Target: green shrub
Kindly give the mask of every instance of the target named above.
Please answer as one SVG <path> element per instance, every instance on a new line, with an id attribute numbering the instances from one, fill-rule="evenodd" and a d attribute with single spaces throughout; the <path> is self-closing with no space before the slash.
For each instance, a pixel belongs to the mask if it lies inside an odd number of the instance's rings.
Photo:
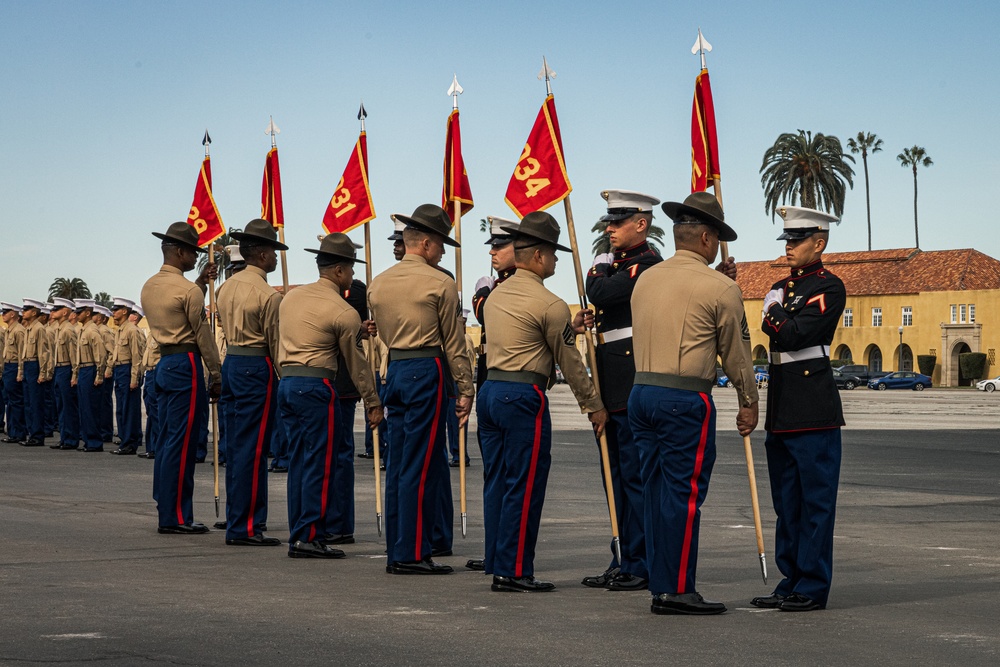
<path id="1" fill-rule="evenodd" d="M 960 376 L 965 379 L 970 380 L 976 380 L 985 378 L 987 355 L 983 353 L 964 353 L 959 355 L 959 360 Z"/>
<path id="2" fill-rule="evenodd" d="M 832 368 L 838 368 L 845 365 L 853 363 L 848 359 L 831 359 L 830 362 Z"/>
<path id="3" fill-rule="evenodd" d="M 932 355 L 918 355 L 917 359 L 919 371 L 922 374 L 929 376 L 933 376 L 933 371 L 936 365 L 936 356 Z"/>

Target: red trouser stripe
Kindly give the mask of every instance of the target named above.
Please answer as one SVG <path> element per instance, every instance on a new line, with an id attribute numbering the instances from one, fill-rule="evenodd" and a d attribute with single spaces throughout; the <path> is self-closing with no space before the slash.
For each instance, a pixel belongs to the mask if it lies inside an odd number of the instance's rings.
<path id="1" fill-rule="evenodd" d="M 329 486 L 333 456 L 335 427 L 335 409 L 336 393 L 330 381 L 324 378 L 324 384 L 330 389 L 331 397 L 328 406 L 328 429 L 326 445 L 326 456 L 325 460 L 320 512 L 320 521 L 325 522 L 326 513 L 328 504 Z M 310 543 L 316 539 L 316 522 L 310 526 L 309 539 Z"/>
<path id="2" fill-rule="evenodd" d="M 693 526 L 697 510 L 697 500 L 699 493 L 698 481 L 703 463 L 705 450 L 707 443 L 712 408 L 706 394 L 701 393 L 700 396 L 705 404 L 706 412 L 701 430 L 694 468 L 690 483 L 691 489 L 688 502 L 688 509 L 678 575 L 677 594 L 686 594 L 686 578 L 693 534 Z"/>
<path id="3" fill-rule="evenodd" d="M 181 453 L 177 492 L 177 500 L 176 509 L 178 525 L 185 524 L 182 505 L 184 477 L 189 450 L 191 434 L 196 413 L 197 400 L 197 372 L 194 354 L 190 351 L 188 355 L 191 366 L 191 388 L 188 419 Z"/>
<path id="4" fill-rule="evenodd" d="M 546 398 L 544 393 L 535 385 L 534 388 L 539 397 L 541 402 L 539 410 L 535 418 L 535 429 L 534 433 L 531 458 L 522 506 L 515 570 L 515 577 L 523 577 L 523 558 L 525 546 L 525 539 L 530 510 L 531 499 L 534 484 L 541 441 L 543 417 L 546 405 Z"/>
<path id="5" fill-rule="evenodd" d="M 264 442 L 270 410 L 274 374 L 271 358 L 265 357 L 268 368 L 268 374 L 267 391 L 263 413 L 261 419 L 256 446 L 253 470 L 253 477 L 250 510 L 247 520 L 247 532 L 250 537 L 254 537 L 254 519 L 258 493 L 259 479 L 259 474 Z"/>
<path id="6" fill-rule="evenodd" d="M 422 560 L 421 544 L 422 540 L 423 516 L 423 501 L 425 493 L 426 479 L 432 455 L 442 409 L 444 384 L 443 371 L 440 357 L 436 361 L 438 372 L 438 392 L 435 404 L 435 411 L 421 474 L 418 490 L 418 496 L 416 509 L 415 548 L 415 560 Z"/>

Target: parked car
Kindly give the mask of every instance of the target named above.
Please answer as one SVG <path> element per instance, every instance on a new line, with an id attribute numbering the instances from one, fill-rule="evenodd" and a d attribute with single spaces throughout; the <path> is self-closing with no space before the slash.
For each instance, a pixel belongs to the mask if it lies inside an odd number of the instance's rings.
<path id="1" fill-rule="evenodd" d="M 840 369 L 833 369 L 833 375 L 838 389 L 852 390 L 857 386 L 866 384 L 865 381 L 855 375 L 847 374 L 843 373 Z"/>
<path id="2" fill-rule="evenodd" d="M 888 389 L 912 389 L 916 391 L 921 391 L 926 387 L 932 386 L 932 382 L 931 377 L 917 373 L 902 371 L 898 371 L 889 374 L 882 377 L 873 379 L 868 382 L 868 387 L 871 389 L 883 390 Z"/>
<path id="3" fill-rule="evenodd" d="M 996 378 L 983 380 L 976 384 L 976 389 L 990 393 L 1000 389 L 1000 375 Z"/>
<path id="4" fill-rule="evenodd" d="M 870 371 L 866 365 L 856 364 L 848 364 L 839 367 L 837 370 L 846 375 L 856 376 L 863 385 L 874 379 L 884 377 L 890 373 L 883 371 Z"/>
<path id="5" fill-rule="evenodd" d="M 729 381 L 725 373 L 721 368 L 716 368 L 717 377 L 716 382 L 718 387 L 731 387 L 732 385 Z"/>

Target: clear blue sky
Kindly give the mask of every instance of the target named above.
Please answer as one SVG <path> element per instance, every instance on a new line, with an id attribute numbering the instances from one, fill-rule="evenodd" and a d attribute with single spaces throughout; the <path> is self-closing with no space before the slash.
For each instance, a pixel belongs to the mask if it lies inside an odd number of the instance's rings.
<path id="1" fill-rule="evenodd" d="M 282 130 L 279 138 L 291 281 L 313 281 L 314 261 L 302 248 L 315 246 L 322 215 L 358 134 L 357 109 L 362 97 L 369 112 L 370 179 L 378 218 L 373 222 L 376 273 L 389 265 L 389 214 L 440 200 L 445 122 L 452 103 L 445 93 L 455 72 L 466 92 L 460 99 L 464 154 L 476 204 L 464 223 L 466 289 L 490 267 L 477 222 L 488 214 L 512 217 L 502 195 L 545 92 L 536 77 L 544 53 L 558 76 L 554 83 L 581 247 L 590 249 L 590 227 L 602 212 L 602 188 L 633 189 L 676 201 L 690 193 L 690 105 L 699 60 L 689 52 L 700 26 L 715 50 L 707 57 L 715 97 L 727 220 L 741 234 L 730 250 L 740 260 L 772 259 L 782 253 L 777 227 L 764 212 L 759 170 L 763 153 L 780 133 L 803 129 L 847 138 L 864 129 L 884 139 L 885 150 L 870 159 L 874 248 L 913 246 L 913 176 L 894 159 L 904 146 L 922 145 L 936 164 L 919 172 L 921 244 L 924 250 L 973 247 L 1000 258 L 993 199 L 1000 173 L 1000 157 L 990 146 L 1000 94 L 996 35 L 1000 6 L 991 2 L 671 2 L 423 3 L 361 2 L 65 2 L 5 0 L 0 5 L 0 52 L 4 73 L 2 123 L 6 137 L 0 184 L 4 206 L 1 299 L 42 298 L 54 277 L 83 277 L 93 290 L 136 297 L 143 281 L 160 266 L 158 241 L 149 234 L 186 217 L 203 151 L 200 141 L 206 127 L 211 132 L 215 196 L 226 225 L 240 227 L 257 215 L 269 114 Z M 843 224 L 833 232 L 832 250 L 866 249 L 864 182 L 859 155 L 854 188 L 848 195 Z M 577 299 L 568 255 L 549 285 L 571 303 Z M 561 205 L 550 210 L 564 224 Z"/>

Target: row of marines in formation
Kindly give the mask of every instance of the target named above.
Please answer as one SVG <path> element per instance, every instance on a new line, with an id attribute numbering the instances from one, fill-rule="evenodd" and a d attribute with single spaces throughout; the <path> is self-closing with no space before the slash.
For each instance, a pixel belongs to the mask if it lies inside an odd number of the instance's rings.
<path id="1" fill-rule="evenodd" d="M 334 452 L 344 430 L 352 427 L 338 399 L 338 376 L 346 372 L 365 405 L 368 427 L 382 431 L 387 445 L 386 517 L 387 573 L 444 575 L 453 571 L 433 558 L 451 551 L 452 507 L 443 432 L 451 392 L 455 415 L 464 426 L 476 397 L 479 442 L 484 462 L 485 557 L 466 564 L 492 575 L 492 591 L 543 592 L 555 587 L 534 577 L 534 553 L 550 462 L 551 424 L 546 394 L 557 364 L 597 434 L 607 434 L 614 494 L 621 537 L 621 558 L 582 584 L 615 591 L 650 590 L 654 614 L 718 614 L 726 605 L 705 600 L 695 588 L 700 514 L 715 458 L 715 409 L 711 395 L 717 358 L 737 389 L 737 431 L 746 436 L 758 425 L 757 396 L 744 306 L 731 259 L 710 270 L 722 242 L 737 239 L 713 196 L 702 192 L 661 206 L 672 222 L 676 254 L 665 261 L 646 240 L 657 199 L 640 193 L 608 190 L 606 222 L 612 252 L 596 258 L 585 282 L 593 307 L 571 316 L 568 306 L 542 285 L 555 271 L 560 229 L 554 217 L 538 211 L 517 222 L 492 219 L 490 256 L 497 275 L 479 279 L 471 306 L 484 331 L 474 387 L 456 283 L 439 264 L 446 246 L 456 246 L 446 212 L 430 203 L 396 219 L 396 265 L 374 278 L 365 295 L 371 319 L 344 299 L 355 290 L 356 246 L 343 233 L 326 236 L 314 251 L 320 279 L 281 296 L 266 281 L 284 247 L 267 221 L 254 220 L 237 236 L 247 268 L 218 289 L 218 311 L 228 350 L 222 365 L 203 312 L 205 292 L 214 275 L 209 267 L 194 284 L 182 276 L 197 263 L 197 235 L 187 223 L 176 223 L 160 234 L 164 264 L 143 288 L 141 301 L 161 356 L 155 371 L 159 428 L 154 485 L 161 533 L 201 533 L 209 530 L 193 520 L 191 496 L 196 433 L 206 427 L 199 404 L 220 398 L 227 444 L 227 545 L 277 545 L 281 541 L 266 536 L 266 455 L 271 437 L 284 438 L 288 449 L 289 557 L 342 558 L 345 552 L 331 546 L 353 538 L 331 520 L 330 505 L 343 482 Z M 756 606 L 797 612 L 825 608 L 832 576 L 832 543 L 843 418 L 829 363 L 829 347 L 846 299 L 842 282 L 821 265 L 833 217 L 810 209 L 783 207 L 785 249 L 791 273 L 766 296 L 761 327 L 770 338 L 771 373 L 765 443 L 776 520 L 775 560 L 784 577 L 772 594 L 753 599 Z M 591 381 L 575 343 L 576 336 L 596 325 L 599 390 Z M 364 355 L 364 339 L 370 339 L 385 357 L 378 374 Z"/>

